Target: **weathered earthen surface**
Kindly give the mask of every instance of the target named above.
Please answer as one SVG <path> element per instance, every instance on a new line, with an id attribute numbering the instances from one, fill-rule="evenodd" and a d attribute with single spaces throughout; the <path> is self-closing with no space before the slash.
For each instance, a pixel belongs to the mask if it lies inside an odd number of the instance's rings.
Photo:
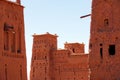
<path id="1" fill-rule="evenodd" d="M 66 43 L 65 45 L 65 49 L 59 50 L 57 50 L 57 37 L 56 35 L 52 35 L 48 33 L 47 34 L 39 35 L 34 35 L 33 38 L 34 38 L 33 42 L 32 59 L 31 70 L 30 75 L 31 73 L 30 79 L 33 80 L 88 80 L 89 78 L 89 71 L 88 58 L 88 54 L 84 54 L 84 44 L 76 43 Z"/>
<path id="2" fill-rule="evenodd" d="M 5 0 L 0 0 L 0 33 L 1 31 L 0 36 L 0 80 L 27 80 L 27 74 L 26 57 L 25 45 L 24 30 L 24 21 L 23 10 L 23 6 L 22 6 L 19 4 L 18 3 Z"/>
<path id="3" fill-rule="evenodd" d="M 92 5 L 92 16 L 91 20 L 92 20 L 91 24 L 90 39 L 90 44 L 89 46 L 90 50 L 89 59 L 90 67 L 91 71 L 90 80 L 120 80 L 120 47 L 120 1 L 118 0 L 93 0 Z"/>

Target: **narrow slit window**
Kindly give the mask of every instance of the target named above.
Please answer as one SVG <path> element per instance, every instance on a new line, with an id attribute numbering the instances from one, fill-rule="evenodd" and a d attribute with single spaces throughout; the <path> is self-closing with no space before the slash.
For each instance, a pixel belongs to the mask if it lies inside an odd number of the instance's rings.
<path id="1" fill-rule="evenodd" d="M 21 53 L 21 31 L 22 30 L 18 29 L 18 46 L 17 53 Z"/>
<path id="2" fill-rule="evenodd" d="M 14 52 L 15 52 L 15 44 L 16 46 L 15 42 L 16 43 L 15 39 L 16 41 L 15 37 L 15 33 L 16 32 L 12 31 L 12 36 L 11 43 L 12 41 L 11 46 L 11 51 Z"/>
<path id="3" fill-rule="evenodd" d="M 6 30 L 4 33 L 4 50 L 8 50 L 9 48 L 9 34 Z"/>
<path id="4" fill-rule="evenodd" d="M 115 55 L 115 45 L 109 45 L 109 55 Z"/>
<path id="5" fill-rule="evenodd" d="M 100 55 L 103 60 L 103 48 L 100 48 Z"/>

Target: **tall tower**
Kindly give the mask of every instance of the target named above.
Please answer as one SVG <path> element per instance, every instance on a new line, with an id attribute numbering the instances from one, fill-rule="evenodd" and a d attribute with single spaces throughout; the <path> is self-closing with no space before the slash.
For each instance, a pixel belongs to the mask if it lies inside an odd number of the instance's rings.
<path id="1" fill-rule="evenodd" d="M 6 0 L 0 0 L 0 80 L 27 80 L 27 76 L 26 61 L 26 51 L 25 46 L 24 29 L 24 22 L 23 9 L 24 7 L 20 4 L 20 0 L 18 0 L 15 2 L 10 1 Z"/>
<path id="2" fill-rule="evenodd" d="M 51 67 L 54 65 L 51 65 L 52 58 L 51 60 L 52 52 L 55 50 L 57 50 L 57 37 L 56 35 L 52 35 L 48 33 L 47 34 L 37 35 L 33 35 L 33 45 L 32 54 L 31 67 L 30 76 L 30 80 L 52 80 L 51 77 L 52 74 L 50 73 L 53 72 Z"/>
<path id="3" fill-rule="evenodd" d="M 120 80 L 120 47 L 120 1 L 118 0 L 93 0 L 92 3 L 92 12 L 91 23 L 90 40 L 89 47 L 90 51 L 89 58 L 91 73 L 90 80 Z"/>

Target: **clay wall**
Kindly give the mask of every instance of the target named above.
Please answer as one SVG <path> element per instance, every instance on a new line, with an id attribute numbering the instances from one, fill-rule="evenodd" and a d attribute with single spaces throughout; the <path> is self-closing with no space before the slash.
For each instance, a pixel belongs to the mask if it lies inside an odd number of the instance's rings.
<path id="1" fill-rule="evenodd" d="M 0 30 L 1 34 L 0 35 L 0 45 L 1 43 L 0 48 L 0 80 L 27 80 L 27 74 L 26 55 L 25 40 L 24 35 L 24 21 L 23 16 L 24 18 L 23 13 L 23 6 L 20 5 L 13 2 L 11 2 L 4 0 L 0 0 Z"/>
<path id="2" fill-rule="evenodd" d="M 72 55 L 69 50 L 57 50 L 57 51 L 52 54 L 54 54 L 53 57 L 53 64 L 51 65 L 54 65 L 52 69 L 54 69 L 53 72 L 55 72 L 51 74 L 53 74 L 52 80 L 54 79 L 55 80 L 61 80 L 59 79 L 66 80 L 66 79 L 73 80 L 80 80 L 78 79 L 84 80 L 88 80 L 89 78 L 89 71 L 88 58 L 88 54 L 78 55 L 74 54 L 76 55 Z"/>
<path id="3" fill-rule="evenodd" d="M 90 55 L 89 59 L 91 72 L 91 80 L 119 80 L 120 78 L 118 74 L 120 74 L 119 68 L 117 67 L 120 67 L 120 57 L 119 59 L 120 53 L 120 48 L 119 50 L 120 44 L 120 38 L 119 40 L 120 34 L 120 27 L 119 20 L 120 7 L 119 9 L 120 2 L 116 0 L 97 0 L 93 0 L 92 9 L 91 25 L 90 38 Z"/>

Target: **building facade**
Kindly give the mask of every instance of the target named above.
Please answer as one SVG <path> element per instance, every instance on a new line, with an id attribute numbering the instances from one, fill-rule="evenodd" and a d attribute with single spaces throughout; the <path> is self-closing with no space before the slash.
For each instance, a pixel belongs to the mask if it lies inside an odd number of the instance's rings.
<path id="1" fill-rule="evenodd" d="M 120 80 L 120 47 L 120 14 L 120 1 L 118 0 L 92 0 L 92 9 L 91 24 L 90 39 L 89 50 L 90 48 L 89 59 L 90 67 L 91 71 L 90 80 Z"/>
<path id="2" fill-rule="evenodd" d="M 62 49 L 58 50 L 57 47 L 57 35 L 53 35 L 48 33 L 47 34 L 37 35 L 33 35 L 33 43 L 32 56 L 30 76 L 30 80 L 88 80 L 89 78 L 89 71 L 88 58 L 88 54 L 85 54 L 84 51 L 84 44 L 76 43 L 65 43 L 65 49 Z"/>
<path id="3" fill-rule="evenodd" d="M 57 50 L 57 37 L 58 36 L 49 34 L 49 33 L 41 35 L 34 35 L 33 49 L 32 52 L 33 52 L 32 56 L 31 73 L 31 80 L 120 80 L 120 33 L 120 1 L 118 0 L 92 0 L 92 5 L 91 24 L 90 33 L 89 52 L 90 50 L 89 55 L 84 53 L 84 44 L 74 43 L 65 43 L 65 49 L 59 50 Z"/>
<path id="4" fill-rule="evenodd" d="M 23 9 L 24 7 L 20 4 L 20 0 L 16 0 L 15 2 L 10 1 L 6 0 L 0 0 L 0 33 L 1 31 L 0 36 L 0 80 L 27 80 L 27 74 L 26 57 L 25 41 L 24 32 L 24 20 Z"/>

